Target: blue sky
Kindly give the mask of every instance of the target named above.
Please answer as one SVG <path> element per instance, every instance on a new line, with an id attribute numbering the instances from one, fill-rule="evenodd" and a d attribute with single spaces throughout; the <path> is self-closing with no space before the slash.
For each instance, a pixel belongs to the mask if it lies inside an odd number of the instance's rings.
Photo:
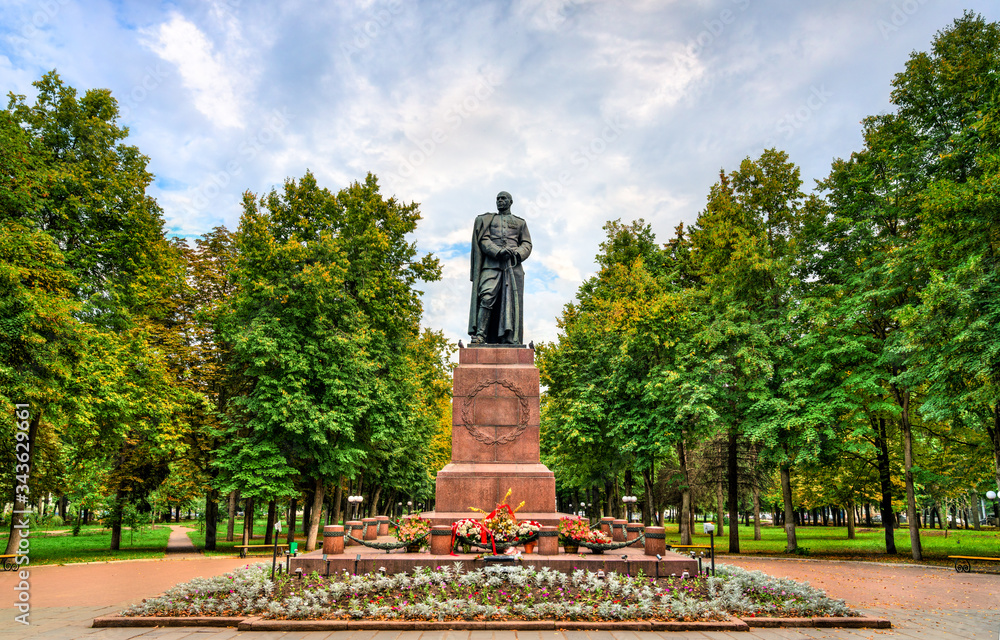
<path id="1" fill-rule="evenodd" d="M 322 185 L 337 190 L 373 171 L 386 193 L 419 203 L 424 218 L 415 237 L 419 248 L 443 259 L 444 280 L 424 286 L 425 324 L 455 340 L 464 337 L 469 301 L 468 246 L 474 216 L 495 208 L 495 193 L 507 189 L 514 197 L 513 211 L 526 219 L 535 245 L 526 267 L 525 340 L 552 340 L 557 336 L 556 318 L 594 267 L 606 220 L 644 218 L 664 242 L 679 222 L 694 223 L 718 174 L 774 145 L 800 166 L 807 189 L 826 174 L 834 157 L 845 157 L 860 146 L 860 119 L 889 110 L 890 82 L 914 50 L 928 50 L 934 34 L 970 8 L 992 21 L 1000 20 L 1000 5 L 989 1 L 882 0 L 807 2 L 750 0 L 593 2 L 582 0 L 513 0 L 505 2 L 344 2 L 226 0 L 159 2 L 6 1 L 0 4 L 0 83 L 8 91 L 33 96 L 32 82 L 52 68 L 77 89 L 109 87 L 122 106 L 122 119 L 157 177 L 152 193 L 164 210 L 168 229 L 179 236 L 194 237 L 220 224 L 237 227 L 241 192 L 263 193 L 311 169 Z"/>

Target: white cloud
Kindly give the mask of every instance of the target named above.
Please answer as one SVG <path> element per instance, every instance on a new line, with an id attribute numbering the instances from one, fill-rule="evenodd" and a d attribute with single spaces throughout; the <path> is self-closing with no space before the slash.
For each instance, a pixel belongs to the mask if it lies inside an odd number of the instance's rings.
<path id="1" fill-rule="evenodd" d="M 177 66 L 184 86 L 191 92 L 195 107 L 207 118 L 219 127 L 245 127 L 240 99 L 237 89 L 241 79 L 239 70 L 227 65 L 222 55 L 213 51 L 213 44 L 197 26 L 178 12 L 170 15 L 168 20 L 154 30 L 145 32 L 144 44 L 163 59 Z"/>

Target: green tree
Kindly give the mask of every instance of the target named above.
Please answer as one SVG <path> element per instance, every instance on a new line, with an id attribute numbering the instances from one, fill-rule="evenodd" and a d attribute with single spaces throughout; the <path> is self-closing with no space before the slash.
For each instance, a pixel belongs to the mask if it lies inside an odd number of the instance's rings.
<path id="1" fill-rule="evenodd" d="M 300 475 L 313 479 L 314 493 L 307 548 L 315 547 L 326 483 L 342 476 L 352 477 L 376 447 L 391 441 L 393 429 L 408 428 L 413 418 L 413 402 L 393 388 L 406 361 L 407 345 L 416 338 L 421 309 L 415 282 L 439 277 L 438 261 L 428 254 L 417 260 L 416 245 L 405 240 L 420 218 L 417 206 L 382 198 L 374 175 L 335 194 L 319 187 L 310 172 L 299 181 L 287 180 L 282 193 L 273 191 L 260 199 L 247 192 L 236 242 L 238 253 L 236 268 L 238 295 L 226 320 L 226 339 L 232 342 L 236 362 L 251 380 L 251 391 L 233 401 L 229 419 L 229 435 L 216 460 L 231 489 L 238 487 L 247 498 L 290 496 Z"/>

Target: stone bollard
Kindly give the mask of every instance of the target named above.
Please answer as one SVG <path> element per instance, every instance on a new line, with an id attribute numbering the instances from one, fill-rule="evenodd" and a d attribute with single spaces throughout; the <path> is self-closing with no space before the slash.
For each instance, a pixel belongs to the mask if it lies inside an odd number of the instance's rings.
<path id="1" fill-rule="evenodd" d="M 329 555 L 343 554 L 345 544 L 344 527 L 339 525 L 328 525 L 323 527 L 323 537 L 322 554 Z"/>
<path id="2" fill-rule="evenodd" d="M 358 539 L 361 539 L 362 533 L 361 528 L 363 524 L 359 521 L 346 521 L 345 526 L 345 546 L 352 546 L 360 544 L 346 537 L 347 536 L 351 536 Z"/>
<path id="3" fill-rule="evenodd" d="M 449 555 L 451 551 L 450 545 L 451 543 L 451 527 L 446 525 L 435 525 L 431 527 L 430 538 L 430 551 L 432 555 Z"/>
<path id="4" fill-rule="evenodd" d="M 626 526 L 626 540 L 637 540 L 643 531 L 644 525 L 630 524 Z M 628 546 L 633 547 L 638 547 L 642 546 L 638 541 Z"/>
<path id="5" fill-rule="evenodd" d="M 377 538 L 378 528 L 378 524 L 376 518 L 364 518 L 362 521 L 363 540 L 374 540 Z"/>
<path id="6" fill-rule="evenodd" d="M 377 516 L 378 525 L 377 536 L 389 536 L 389 529 L 390 521 L 389 516 Z"/>
<path id="7" fill-rule="evenodd" d="M 662 527 L 651 527 L 645 528 L 645 555 L 650 556 L 663 555 L 665 552 L 665 529 Z"/>
<path id="8" fill-rule="evenodd" d="M 555 526 L 542 526 L 539 532 L 538 544 L 536 548 L 537 554 L 546 556 L 551 555 L 557 555 L 559 551 L 558 534 L 558 528 Z"/>
<path id="9" fill-rule="evenodd" d="M 611 527 L 614 521 L 614 517 L 602 517 L 600 521 L 599 527 L 601 531 L 611 537 L 612 532 Z"/>
<path id="10" fill-rule="evenodd" d="M 612 542 L 623 542 L 626 540 L 625 533 L 626 535 L 625 529 L 627 522 L 623 519 L 615 519 L 612 523 Z"/>

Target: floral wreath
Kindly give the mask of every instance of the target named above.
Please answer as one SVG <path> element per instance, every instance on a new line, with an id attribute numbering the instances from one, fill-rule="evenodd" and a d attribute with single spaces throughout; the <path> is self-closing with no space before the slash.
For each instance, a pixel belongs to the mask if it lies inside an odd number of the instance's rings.
<path id="1" fill-rule="evenodd" d="M 535 540 L 542 525 L 535 521 L 527 520 L 517 521 L 516 512 L 525 505 L 523 501 L 513 510 L 506 502 L 512 492 L 510 488 L 501 502 L 494 510 L 487 514 L 481 509 L 474 507 L 470 509 L 486 515 L 480 520 L 469 518 L 452 523 L 451 555 L 455 555 L 454 546 L 456 539 L 462 542 L 492 549 L 495 556 L 497 543 L 514 546 Z"/>

